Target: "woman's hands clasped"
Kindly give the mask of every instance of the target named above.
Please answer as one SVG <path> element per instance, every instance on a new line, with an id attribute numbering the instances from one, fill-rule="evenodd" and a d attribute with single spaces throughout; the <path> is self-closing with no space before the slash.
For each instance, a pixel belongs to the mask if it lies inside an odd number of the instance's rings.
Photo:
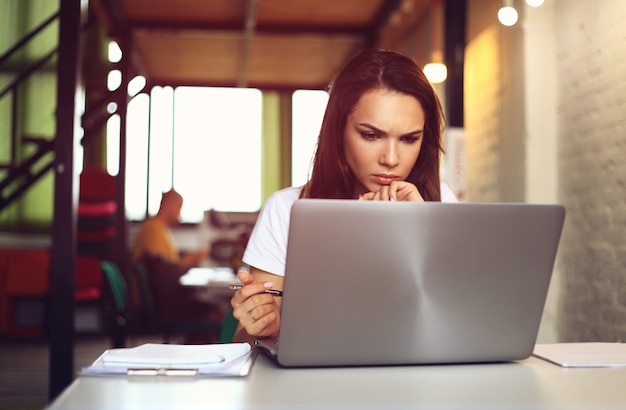
<path id="1" fill-rule="evenodd" d="M 360 196 L 359 200 L 389 201 L 408 201 L 423 202 L 424 199 L 415 185 L 406 181 L 393 181 L 391 184 L 382 186 L 380 190 L 376 192 L 369 192 Z"/>
<path id="2" fill-rule="evenodd" d="M 231 300 L 231 305 L 233 308 L 233 315 L 239 322 L 239 327 L 245 329 L 248 335 L 262 337 L 277 337 L 280 324 L 280 310 L 281 302 L 280 298 L 264 292 L 267 290 L 275 288 L 278 284 L 274 283 L 277 279 L 282 286 L 282 277 L 280 277 L 263 272 L 256 272 L 254 275 L 241 270 L 238 274 L 239 279 L 244 286 L 235 293 Z M 270 279 L 275 281 L 269 281 L 264 279 Z"/>

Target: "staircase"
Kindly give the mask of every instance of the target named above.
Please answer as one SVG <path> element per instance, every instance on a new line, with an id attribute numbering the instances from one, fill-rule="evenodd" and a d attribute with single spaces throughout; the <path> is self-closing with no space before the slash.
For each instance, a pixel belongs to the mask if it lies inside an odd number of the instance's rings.
<path id="1" fill-rule="evenodd" d="M 31 47 L 41 48 L 42 37 L 50 38 L 49 32 L 58 22 L 60 13 L 56 12 L 24 37 L 0 57 L 0 73 L 3 79 L 8 78 L 7 84 L 0 84 L 0 106 L 9 106 L 11 111 L 3 116 L 8 122 L 0 133 L 1 145 L 8 148 L 0 157 L 0 212 L 23 195 L 26 191 L 51 170 L 54 162 L 54 136 L 26 135 L 20 131 L 20 125 L 18 119 L 26 115 L 23 88 L 32 85 L 28 83 L 38 73 L 45 71 L 56 71 L 56 59 L 58 47 L 45 51 L 34 59 L 28 56 L 27 49 Z M 8 133 L 3 136 L 5 128 Z"/>
<path id="2" fill-rule="evenodd" d="M 54 213 L 51 227 L 47 230 L 51 238 L 49 280 L 50 288 L 46 298 L 46 312 L 48 323 L 54 323 L 48 328 L 49 362 L 49 399 L 55 398 L 73 379 L 74 316 L 76 256 L 76 205 L 75 156 L 76 114 L 78 110 L 76 94 L 81 91 L 81 54 L 84 30 L 83 17 L 87 15 L 89 1 L 73 0 L 60 0 L 58 10 L 26 35 L 0 57 L 0 223 L 40 206 L 49 207 Z M 31 15 L 30 4 L 22 0 L 13 0 L 8 7 L 0 1 L 0 10 L 21 10 L 24 15 Z M 83 131 L 104 123 L 100 115 L 82 114 Z M 43 203 L 31 203 L 31 196 L 27 197 L 28 206 L 22 206 L 27 192 L 39 201 L 39 192 L 51 199 Z M 119 249 L 125 249 L 125 242 L 121 239 Z M 11 20 L 2 14 L 5 22 Z M 123 203 L 123 194 L 118 202 Z"/>

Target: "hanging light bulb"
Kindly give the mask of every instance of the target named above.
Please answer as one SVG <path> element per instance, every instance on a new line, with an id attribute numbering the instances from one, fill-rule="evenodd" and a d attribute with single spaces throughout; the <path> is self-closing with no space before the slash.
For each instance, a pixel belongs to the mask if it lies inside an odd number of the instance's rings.
<path id="1" fill-rule="evenodd" d="M 532 7 L 537 7 L 541 6 L 544 2 L 544 0 L 525 0 L 528 5 Z"/>
<path id="2" fill-rule="evenodd" d="M 503 7 L 499 9 L 498 14 L 498 19 L 500 23 L 506 26 L 513 26 L 518 20 L 518 14 L 517 10 L 513 7 L 512 0 L 503 0 Z"/>
<path id="3" fill-rule="evenodd" d="M 442 53 L 439 51 L 434 51 L 432 54 L 432 61 L 424 66 L 423 70 L 425 75 L 430 82 L 435 84 L 444 82 L 447 78 L 447 67 L 443 62 Z"/>
<path id="4" fill-rule="evenodd" d="M 423 71 L 428 80 L 432 83 L 435 84 L 444 82 L 447 78 L 447 68 L 443 60 L 443 51 L 442 53 L 443 43 L 442 39 L 443 33 L 443 9 L 441 0 L 433 0 L 432 4 L 431 19 L 432 42 L 431 57 L 431 61 L 423 67 Z"/>
<path id="5" fill-rule="evenodd" d="M 432 83 L 441 83 L 447 79 L 447 68 L 445 64 L 441 63 L 429 63 L 424 66 L 424 73 L 428 80 Z"/>

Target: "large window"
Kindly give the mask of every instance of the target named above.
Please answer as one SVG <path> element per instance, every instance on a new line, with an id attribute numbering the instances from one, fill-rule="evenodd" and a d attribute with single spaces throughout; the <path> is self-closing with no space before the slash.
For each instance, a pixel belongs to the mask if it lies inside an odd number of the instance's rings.
<path id="1" fill-rule="evenodd" d="M 193 87 L 154 87 L 149 95 L 141 93 L 131 100 L 128 106 L 127 129 L 126 210 L 129 220 L 142 220 L 148 215 L 154 215 L 158 210 L 162 193 L 173 187 L 184 196 L 181 218 L 183 222 L 200 222 L 205 211 L 211 209 L 240 212 L 256 211 L 261 207 L 262 109 L 262 96 L 260 90 L 250 89 Z M 328 95 L 325 91 L 298 90 L 293 95 L 292 185 L 298 186 L 307 182 Z M 108 155 L 111 160 L 110 173 L 116 173 L 117 145 L 110 140 Z"/>
<path id="2" fill-rule="evenodd" d="M 148 125 L 149 119 L 149 109 L 150 99 L 147 94 L 140 94 L 132 99 L 128 104 L 127 113 L 127 173 L 125 189 L 126 205 L 126 214 L 129 219 L 134 220 L 141 220 L 146 216 L 147 206 L 148 166 L 149 129 Z M 109 149 L 107 157 L 111 159 L 111 152 Z M 111 143 L 107 142 L 108 150 Z"/>
<path id="3" fill-rule="evenodd" d="M 227 211 L 257 211 L 261 205 L 261 159 L 262 97 L 260 91 L 251 89 L 180 87 L 175 92 L 174 157 L 174 167 L 173 184 L 186 200 L 181 216 L 185 220 L 200 220 L 204 211 L 211 208 Z"/>
<path id="4" fill-rule="evenodd" d="M 206 209 L 234 211 L 257 211 L 261 204 L 261 156 L 261 111 L 262 103 L 260 91 L 251 89 L 193 87 L 180 87 L 176 89 L 156 87 L 152 90 L 150 98 L 141 95 L 132 99 L 128 109 L 126 199 L 127 216 L 132 220 L 144 219 L 147 210 L 151 216 L 157 212 L 162 193 L 173 187 L 185 198 L 181 216 L 182 222 L 200 222 Z M 148 132 L 148 117 L 151 123 Z"/>
<path id="5" fill-rule="evenodd" d="M 316 149 L 317 141 L 322 122 L 323 116 L 328 100 L 328 93 L 325 91 L 313 90 L 299 90 L 293 93 L 292 106 L 292 186 L 302 186 L 308 179 L 314 154 Z"/>

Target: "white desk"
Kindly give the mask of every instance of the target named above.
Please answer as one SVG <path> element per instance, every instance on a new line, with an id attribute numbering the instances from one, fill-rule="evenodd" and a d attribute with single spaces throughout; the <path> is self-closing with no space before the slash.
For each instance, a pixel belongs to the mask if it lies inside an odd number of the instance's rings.
<path id="1" fill-rule="evenodd" d="M 226 301 L 228 306 L 230 306 L 229 300 L 234 292 L 228 289 L 229 284 L 240 283 L 237 277 L 231 268 L 225 267 L 197 267 L 189 269 L 179 280 L 180 284 L 193 289 L 196 298 L 201 301 L 214 302 L 222 302 Z"/>
<path id="2" fill-rule="evenodd" d="M 49 406 L 49 410 L 70 409 L 108 410 L 137 409 L 291 409 L 295 408 L 316 409 L 424 409 L 527 409 L 626 409 L 626 368 L 565 369 L 533 357 L 517 363 L 470 365 L 383 367 L 306 369 L 284 369 L 277 367 L 263 355 L 259 355 L 248 377 L 239 378 L 107 377 L 79 377 Z"/>

